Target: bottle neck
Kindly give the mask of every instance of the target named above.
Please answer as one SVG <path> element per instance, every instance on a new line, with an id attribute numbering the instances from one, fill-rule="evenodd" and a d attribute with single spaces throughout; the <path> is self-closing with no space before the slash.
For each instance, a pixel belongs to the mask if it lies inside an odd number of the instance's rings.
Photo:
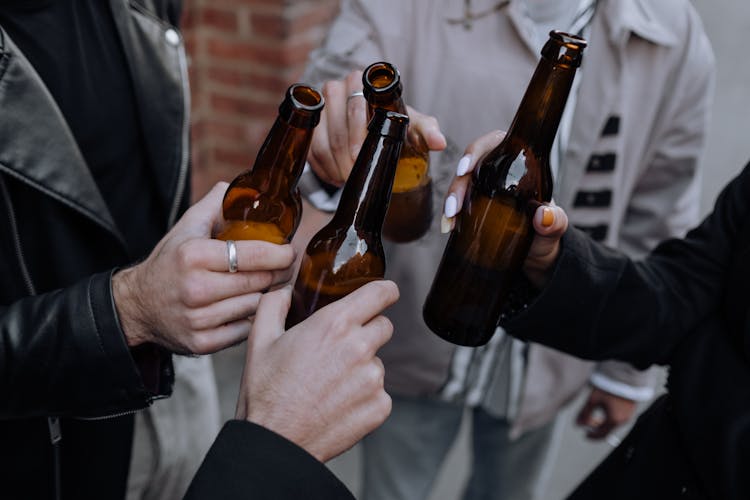
<path id="1" fill-rule="evenodd" d="M 368 100 L 368 121 L 372 119 L 376 108 L 382 108 L 391 111 L 403 114 L 407 114 L 407 110 L 402 98 L 398 95 L 394 94 L 386 94 L 382 95 L 373 95 Z"/>
<path id="2" fill-rule="evenodd" d="M 363 144 L 362 152 L 358 157 L 342 192 L 341 198 L 334 218 L 340 226 L 354 226 L 358 233 L 366 232 L 380 234 L 387 210 L 399 155 L 403 141 L 391 137 L 370 133 Z"/>
<path id="3" fill-rule="evenodd" d="M 294 126 L 278 116 L 259 151 L 252 172 L 253 177 L 257 181 L 264 192 L 282 194 L 292 192 L 296 187 L 303 170 L 307 155 L 312 139 L 313 128 L 303 128 Z"/>
<path id="4" fill-rule="evenodd" d="M 557 65 L 552 61 L 543 57 L 539 63 L 508 131 L 508 140 L 515 140 L 527 145 L 533 149 L 537 155 L 549 155 L 552 147 L 575 75 L 576 68 L 568 65 Z"/>

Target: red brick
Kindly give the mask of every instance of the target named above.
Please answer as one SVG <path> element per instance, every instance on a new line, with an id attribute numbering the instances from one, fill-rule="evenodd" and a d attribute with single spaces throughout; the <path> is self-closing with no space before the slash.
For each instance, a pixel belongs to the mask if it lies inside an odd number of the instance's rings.
<path id="1" fill-rule="evenodd" d="M 273 74 L 263 74 L 248 67 L 247 69 L 240 69 L 214 66 L 207 69 L 207 81 L 218 85 L 252 91 L 260 90 L 273 94 L 281 94 L 292 83 L 285 74 L 271 73 Z"/>
<path id="2" fill-rule="evenodd" d="M 240 143 L 245 143 L 249 142 L 250 134 L 247 126 L 231 122 L 215 120 L 205 120 L 202 125 L 204 126 L 205 132 L 209 137 L 223 139 L 229 142 Z"/>
<path id="3" fill-rule="evenodd" d="M 203 7 L 200 12 L 200 20 L 201 26 L 212 28 L 232 33 L 237 33 L 239 24 L 237 16 L 236 9 L 224 9 L 208 7 Z"/>
<path id="4" fill-rule="evenodd" d="M 254 118 L 261 118 L 275 115 L 277 106 L 268 103 L 246 98 L 240 98 L 217 94 L 210 94 L 209 104 L 216 113 L 227 115 L 244 116 Z"/>
<path id="5" fill-rule="evenodd" d="M 251 168 L 254 158 L 253 153 L 247 148 L 243 149 L 239 148 L 238 149 L 222 147 L 215 147 L 213 150 L 213 159 L 217 162 L 236 166 L 238 170 Z"/>
<path id="6" fill-rule="evenodd" d="M 288 36 L 289 26 L 288 21 L 278 14 L 272 14 L 254 11 L 249 14 L 249 23 L 252 33 L 262 36 L 277 39 L 281 39 Z"/>

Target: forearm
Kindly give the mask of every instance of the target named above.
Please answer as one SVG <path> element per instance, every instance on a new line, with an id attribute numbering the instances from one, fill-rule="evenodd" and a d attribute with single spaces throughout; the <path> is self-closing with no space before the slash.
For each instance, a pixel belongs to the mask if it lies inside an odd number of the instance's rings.
<path id="1" fill-rule="evenodd" d="M 576 230 L 569 230 L 562 242 L 562 250 L 548 284 L 531 306 L 504 325 L 510 333 L 523 339 L 542 343 L 586 359 L 619 359 L 643 368 L 655 363 L 665 363 L 682 336 L 687 334 L 711 301 L 693 287 L 688 293 L 684 293 L 689 282 L 702 279 L 698 271 L 685 270 L 674 275 L 664 274 L 664 269 L 635 263 L 623 255 L 596 244 Z"/>

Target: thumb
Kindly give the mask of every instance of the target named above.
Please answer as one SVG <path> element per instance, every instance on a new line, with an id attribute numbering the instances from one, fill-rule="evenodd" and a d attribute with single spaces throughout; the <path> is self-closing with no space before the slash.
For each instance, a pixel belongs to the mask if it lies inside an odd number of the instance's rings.
<path id="1" fill-rule="evenodd" d="M 206 195 L 189 208 L 178 222 L 177 226 L 184 226 L 184 229 L 198 236 L 204 237 L 212 234 L 212 229 L 220 224 L 222 220 L 222 201 L 229 184 L 225 182 L 218 182 Z"/>
<path id="2" fill-rule="evenodd" d="M 252 349 L 263 351 L 276 341 L 285 332 L 285 321 L 291 302 L 291 286 L 286 286 L 275 291 L 263 294 L 257 308 L 249 342 Z"/>
<path id="3" fill-rule="evenodd" d="M 568 219 L 566 213 L 561 208 L 554 205 L 544 205 L 537 208 L 533 219 L 533 223 L 536 235 L 529 257 L 543 257 L 551 253 L 556 251 L 558 243 L 567 229 L 568 225 Z"/>

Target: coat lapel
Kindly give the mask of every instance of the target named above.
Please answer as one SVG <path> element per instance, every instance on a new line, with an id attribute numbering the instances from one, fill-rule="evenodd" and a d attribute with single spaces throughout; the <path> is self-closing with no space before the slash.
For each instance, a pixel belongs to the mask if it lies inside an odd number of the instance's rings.
<path id="1" fill-rule="evenodd" d="M 172 224 L 177 214 L 175 200 L 179 200 L 185 194 L 180 191 L 185 184 L 188 171 L 189 91 L 187 85 L 187 70 L 182 38 L 176 30 L 138 4 L 119 0 L 110 0 L 110 4 L 134 85 L 135 97 L 151 168 L 155 170 L 160 195 L 165 207 L 171 207 L 168 224 Z"/>
<path id="2" fill-rule="evenodd" d="M 6 141 L 0 148 L 0 171 L 14 177 L 54 198 L 96 222 L 122 240 L 121 236 L 67 124 L 59 108 L 33 67 L 6 33 L 0 29 L 0 136 Z"/>

